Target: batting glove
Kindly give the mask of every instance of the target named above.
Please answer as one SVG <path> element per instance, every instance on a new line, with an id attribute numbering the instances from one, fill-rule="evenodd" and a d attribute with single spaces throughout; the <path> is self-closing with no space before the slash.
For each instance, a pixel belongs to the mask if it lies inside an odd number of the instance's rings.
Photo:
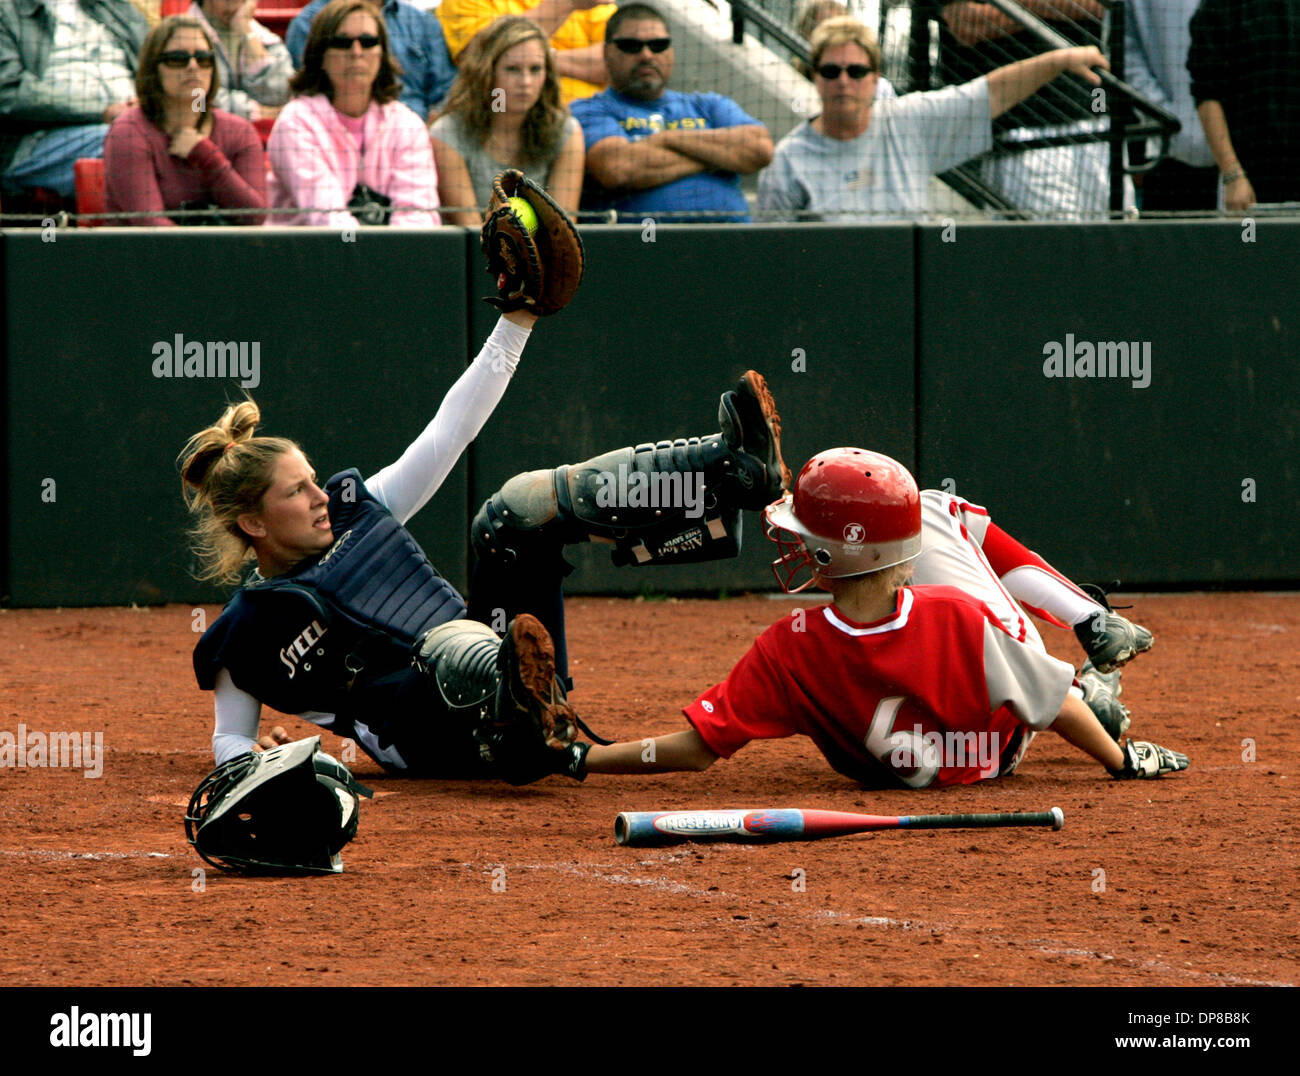
<path id="1" fill-rule="evenodd" d="M 1130 740 L 1122 748 L 1125 759 L 1122 769 L 1109 771 L 1115 779 L 1139 779 L 1154 778 L 1189 768 L 1189 757 L 1150 742 Z"/>

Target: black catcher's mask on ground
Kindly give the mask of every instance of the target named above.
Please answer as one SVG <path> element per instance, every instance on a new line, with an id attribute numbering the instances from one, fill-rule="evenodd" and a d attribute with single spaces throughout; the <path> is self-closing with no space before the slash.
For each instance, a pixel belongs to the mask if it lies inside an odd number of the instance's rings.
<path id="1" fill-rule="evenodd" d="M 374 793 L 357 782 L 346 766 L 321 750 L 319 735 L 259 753 L 255 752 L 233 759 L 216 768 L 195 790 L 185 816 L 186 836 L 204 860 L 220 869 L 270 874 L 330 874 L 342 872 L 341 848 L 357 834 L 359 795 L 371 797 Z"/>

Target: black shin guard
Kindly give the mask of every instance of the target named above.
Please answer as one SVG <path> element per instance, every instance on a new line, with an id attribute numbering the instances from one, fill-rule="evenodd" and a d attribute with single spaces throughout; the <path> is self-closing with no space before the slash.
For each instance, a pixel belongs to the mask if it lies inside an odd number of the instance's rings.
<path id="1" fill-rule="evenodd" d="M 767 502 L 766 477 L 760 462 L 729 447 L 721 435 L 683 439 L 614 450 L 579 464 L 515 476 L 483 505 L 471 525 L 476 553 L 513 559 L 539 548 L 595 539 L 614 542 L 614 564 L 689 563 L 735 557 L 741 542 L 741 508 L 762 508 Z"/>

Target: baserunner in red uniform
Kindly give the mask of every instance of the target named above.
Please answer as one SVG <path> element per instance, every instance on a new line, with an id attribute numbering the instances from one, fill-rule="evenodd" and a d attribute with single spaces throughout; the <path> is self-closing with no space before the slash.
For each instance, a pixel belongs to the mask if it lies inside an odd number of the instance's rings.
<path id="1" fill-rule="evenodd" d="M 1146 741 L 1121 740 L 1130 723 L 1119 700 L 1119 666 L 1152 645 L 1151 633 L 1109 610 L 991 522 L 986 511 L 941 491 L 919 492 L 909 471 L 888 456 L 846 447 L 819 454 L 803 468 L 792 491 L 766 511 L 768 534 L 782 551 L 774 566 L 784 589 L 793 593 L 815 582 L 833 596 L 832 604 L 796 610 L 765 631 L 724 679 L 684 709 L 692 728 L 654 740 L 590 747 L 585 762 L 587 772 L 624 773 L 703 769 L 754 740 L 802 734 L 812 739 L 836 770 L 870 787 L 944 787 L 1013 773 L 1037 732 L 1051 729 L 1120 778 L 1149 778 L 1188 768 L 1187 757 Z M 1064 626 L 1073 626 L 1089 657 L 1077 678 L 1073 666 L 1049 656 L 1020 602 Z"/>

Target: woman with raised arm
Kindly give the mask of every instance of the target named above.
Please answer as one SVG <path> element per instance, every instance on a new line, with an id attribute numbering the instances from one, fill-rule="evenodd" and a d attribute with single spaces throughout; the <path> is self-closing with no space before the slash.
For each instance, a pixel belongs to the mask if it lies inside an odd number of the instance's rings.
<path id="1" fill-rule="evenodd" d="M 258 738 L 262 703 L 351 737 L 387 770 L 431 776 L 493 772 L 480 758 L 473 725 L 484 718 L 547 731 L 529 746 L 572 741 L 571 713 L 554 675 L 553 654 L 545 629 L 531 617 L 515 617 L 505 646 L 486 625 L 466 621 L 463 598 L 435 570 L 403 526 L 435 493 L 505 392 L 536 318 L 525 310 L 504 314 L 477 357 L 448 392 L 432 421 L 398 460 L 365 479 L 357 470 L 342 470 L 322 484 L 302 448 L 287 439 L 256 435 L 262 413 L 251 399 L 229 406 L 218 421 L 191 438 L 178 458 L 187 502 L 197 519 L 191 535 L 205 580 L 234 583 L 252 559 L 256 565 L 194 650 L 194 664 L 200 687 L 215 692 L 214 756 L 218 764 L 257 748 L 289 741 L 280 726 Z M 412 669 L 412 646 L 423 639 L 426 657 L 421 669 Z M 499 664 L 509 670 L 499 692 L 494 678 Z"/>
<path id="2" fill-rule="evenodd" d="M 740 509 L 760 509 L 779 492 L 785 479 L 775 406 L 761 377 L 751 371 L 721 400 L 721 434 L 618 449 L 583 464 L 517 475 L 483 504 L 471 527 L 476 555 L 469 604 L 433 567 L 403 525 L 432 497 L 503 396 L 536 318 L 524 309 L 505 313 L 480 352 L 447 394 L 431 422 L 396 462 L 365 478 L 356 470 L 340 470 L 322 484 L 304 451 L 290 440 L 256 435 L 261 412 L 251 399 L 228 407 L 216 423 L 191 437 L 178 459 L 187 502 L 197 517 L 192 534 L 204 579 L 236 583 L 251 559 L 256 565 L 194 650 L 199 686 L 215 693 L 214 755 L 218 765 L 245 752 L 289 741 L 278 725 L 259 737 L 262 704 L 300 717 L 354 740 L 389 773 L 434 777 L 494 776 L 519 785 L 555 772 L 577 777 L 576 717 L 567 701 L 562 581 L 569 569 L 562 556 L 563 544 L 597 538 L 611 541 L 622 563 L 681 563 L 735 555 Z M 690 484 L 693 499 L 648 509 L 613 507 L 599 495 L 609 480 L 630 476 L 678 489 Z"/>

